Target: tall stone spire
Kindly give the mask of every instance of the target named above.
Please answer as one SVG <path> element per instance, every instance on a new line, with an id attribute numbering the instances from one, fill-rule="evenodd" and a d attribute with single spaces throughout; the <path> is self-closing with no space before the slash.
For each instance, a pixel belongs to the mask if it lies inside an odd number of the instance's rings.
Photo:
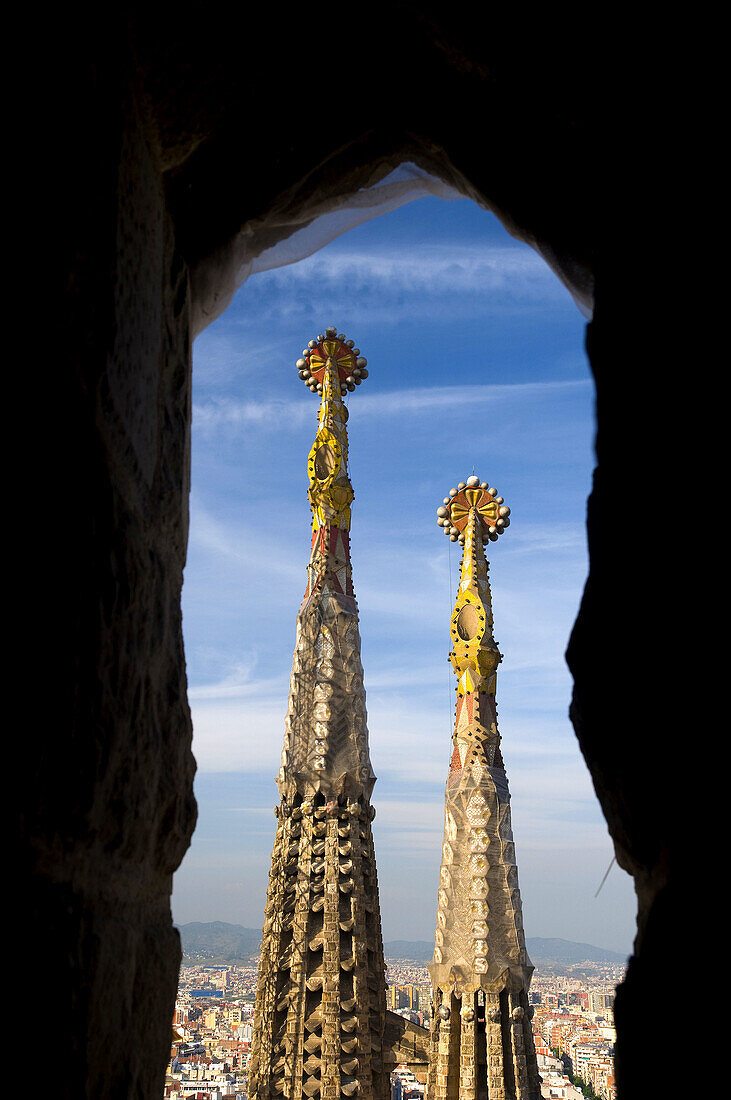
<path id="1" fill-rule="evenodd" d="M 248 1091 L 252 1100 L 354 1097 L 379 1100 L 387 1094 L 381 1057 L 385 1017 L 385 978 L 378 891 L 371 823 L 376 813 L 369 802 L 375 779 L 369 756 L 357 606 L 352 587 L 349 537 L 350 507 L 354 496 L 348 475 L 347 409 L 341 399 L 368 375 L 365 358 L 332 326 L 309 343 L 297 365 L 301 379 L 321 398 L 316 436 L 308 458 L 309 496 L 314 520 L 306 593 L 299 611 L 283 752 L 277 783 L 281 797 L 270 874 L 253 1029 Z"/>
<path id="2" fill-rule="evenodd" d="M 450 538 L 464 546 L 459 588 L 451 620 L 452 649 L 449 658 L 458 679 L 453 751 L 445 795 L 445 818 L 434 955 L 429 968 L 434 994 L 427 1100 L 531 1100 L 541 1097 L 527 995 L 533 969 L 526 951 L 510 814 L 510 800 L 497 726 L 496 675 L 501 656 L 493 637 L 493 621 L 485 542 L 496 541 L 509 525 L 510 510 L 496 491 L 474 475 L 451 491 L 438 511 L 438 521 Z"/>

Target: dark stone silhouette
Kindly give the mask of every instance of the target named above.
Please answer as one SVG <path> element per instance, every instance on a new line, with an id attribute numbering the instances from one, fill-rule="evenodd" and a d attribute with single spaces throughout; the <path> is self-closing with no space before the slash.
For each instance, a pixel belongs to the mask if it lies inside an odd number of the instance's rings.
<path id="1" fill-rule="evenodd" d="M 225 287 L 231 240 L 245 223 L 257 222 L 259 248 L 288 234 L 286 223 L 383 175 L 408 158 L 497 213 L 512 233 L 538 246 L 577 293 L 597 292 L 587 346 L 596 381 L 599 464 L 587 515 L 592 569 L 568 653 L 576 684 L 571 715 L 622 865 L 636 877 L 640 927 L 629 975 L 617 998 L 619 1097 L 663 1094 L 670 1038 L 654 1008 L 675 994 L 674 965 L 690 895 L 679 886 L 687 827 L 678 828 L 666 684 L 651 659 L 677 637 L 677 601 L 658 571 L 667 554 L 666 502 L 658 489 L 686 445 L 686 420 L 668 416 L 658 381 L 679 358 L 675 280 L 686 278 L 663 241 L 669 229 L 656 204 L 674 177 L 653 142 L 665 106 L 661 95 L 645 98 L 635 65 L 637 27 L 613 43 L 606 27 L 568 25 L 551 9 L 543 26 L 522 14 L 512 27 L 490 8 L 375 3 L 353 11 L 359 26 L 345 26 L 342 9 L 253 7 L 238 17 L 199 4 L 180 9 L 60 10 L 29 31 L 21 109 L 32 86 L 42 105 L 27 114 L 31 148 L 21 156 L 8 136 L 22 206 L 9 208 L 10 223 L 39 229 L 22 248 L 33 267 L 31 325 L 22 330 L 33 351 L 8 371 L 25 389 L 20 402 L 42 475 L 31 482 L 29 520 L 17 525 L 26 575 L 11 586 L 26 596 L 18 647 L 30 677 L 31 729 L 18 735 L 24 863 L 12 881 L 19 912 L 17 951 L 28 995 L 27 1020 L 37 1020 L 41 994 L 53 991 L 53 1025 L 43 1027 L 43 1051 L 64 1079 L 53 1086 L 58 1097 L 160 1098 L 181 947 L 168 908 L 171 878 L 189 843 L 196 817 L 180 606 L 188 513 L 191 317 Z"/>

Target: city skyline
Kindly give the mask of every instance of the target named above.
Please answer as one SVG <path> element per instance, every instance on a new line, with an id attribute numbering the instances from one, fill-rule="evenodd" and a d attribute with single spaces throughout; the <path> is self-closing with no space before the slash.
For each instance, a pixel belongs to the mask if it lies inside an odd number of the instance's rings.
<path id="1" fill-rule="evenodd" d="M 194 348 L 193 464 L 190 545 L 183 595 L 184 625 L 198 774 L 199 825 L 174 886 L 175 922 L 218 919 L 253 927 L 261 926 L 274 825 L 275 779 L 281 750 L 296 613 L 304 591 L 309 529 L 305 463 L 318 403 L 299 382 L 294 365 L 308 339 L 331 323 L 354 338 L 368 360 L 370 378 L 349 398 L 355 592 L 359 602 L 372 758 L 377 777 L 374 827 L 385 939 L 431 939 L 441 843 L 443 778 L 451 747 L 454 690 L 446 660 L 449 618 L 457 584 L 459 555 L 433 524 L 445 487 L 475 473 L 497 486 L 514 513 L 509 543 L 490 548 L 496 638 L 504 656 L 498 688 L 499 720 L 513 800 L 513 818 L 527 935 L 573 939 L 629 953 L 635 928 L 632 881 L 615 866 L 597 899 L 593 897 L 614 853 L 567 715 L 571 683 L 562 657 L 586 576 L 584 513 L 593 464 L 592 386 L 583 349 L 584 319 L 559 281 L 532 250 L 509 237 L 495 219 L 465 200 L 422 199 L 352 231 L 298 265 L 252 276 L 220 319 L 200 336 Z M 459 420 L 466 397 L 477 415 L 467 424 Z"/>

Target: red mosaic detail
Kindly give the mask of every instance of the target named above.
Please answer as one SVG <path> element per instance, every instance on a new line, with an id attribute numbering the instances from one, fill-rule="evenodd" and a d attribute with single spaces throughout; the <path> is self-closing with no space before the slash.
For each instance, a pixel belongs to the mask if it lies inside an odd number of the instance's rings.
<path id="1" fill-rule="evenodd" d="M 309 368 L 316 381 L 323 382 L 326 364 L 328 357 L 334 357 L 337 367 L 339 381 L 344 384 L 347 378 L 351 375 L 356 366 L 356 357 L 352 349 L 342 342 L 332 338 L 328 338 L 320 343 L 313 349 L 308 361 Z"/>
<path id="2" fill-rule="evenodd" d="M 342 550 L 349 561 L 350 559 L 350 547 L 349 532 L 334 525 L 326 524 L 312 532 L 311 545 L 311 553 L 315 548 L 317 542 L 318 548 L 323 554 L 328 549 L 333 553 L 337 553 L 337 541 L 339 536 L 342 546 Z"/>
<path id="3" fill-rule="evenodd" d="M 479 488 L 466 488 L 457 493 L 450 501 L 448 506 L 451 523 L 460 533 L 466 527 L 471 509 L 475 508 L 485 531 L 496 524 L 499 514 L 499 507 L 494 497 L 487 490 Z"/>
<path id="4" fill-rule="evenodd" d="M 450 768 L 450 772 L 457 770 L 462 768 L 462 764 L 457 746 L 455 746 L 451 760 Z"/>
<path id="5" fill-rule="evenodd" d="M 349 532 L 334 525 L 327 524 L 313 532 L 311 542 L 311 559 L 316 552 L 322 554 L 325 559 L 325 568 L 329 575 L 332 590 L 338 594 L 354 597 L 352 577 L 348 568 L 350 564 L 350 543 Z M 346 581 L 344 590 L 337 576 L 332 559 L 339 559 L 344 562 L 346 573 Z M 305 595 L 306 599 L 325 576 L 325 571 L 318 575 L 316 582 L 311 588 L 309 582 Z"/>
<path id="6" fill-rule="evenodd" d="M 341 528 L 341 541 L 345 557 L 349 562 L 351 557 L 350 550 L 350 538 L 349 531 Z"/>

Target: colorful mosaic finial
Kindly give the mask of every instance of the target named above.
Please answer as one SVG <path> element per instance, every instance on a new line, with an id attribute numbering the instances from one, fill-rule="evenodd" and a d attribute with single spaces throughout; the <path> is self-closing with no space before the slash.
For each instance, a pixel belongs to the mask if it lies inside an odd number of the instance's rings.
<path id="1" fill-rule="evenodd" d="M 300 378 L 313 393 L 323 393 L 327 365 L 330 361 L 337 369 L 335 375 L 342 396 L 352 391 L 368 377 L 367 360 L 360 355 L 360 349 L 354 347 L 354 341 L 346 338 L 344 334 L 337 334 L 337 326 L 328 326 L 325 332 L 310 340 L 296 364 Z"/>
<path id="2" fill-rule="evenodd" d="M 466 482 L 460 482 L 456 488 L 450 489 L 449 494 L 437 510 L 437 523 L 453 541 L 465 542 L 465 531 L 471 510 L 474 509 L 479 520 L 477 530 L 481 534 L 483 542 L 496 540 L 510 525 L 510 508 L 505 505 L 503 497 L 499 495 L 496 488 L 488 488 L 488 482 L 481 482 L 476 475 L 472 475 Z"/>
<path id="3" fill-rule="evenodd" d="M 451 663 L 458 680 L 452 755 L 445 793 L 445 824 L 439 885 L 434 955 L 429 970 L 435 996 L 427 1100 L 474 1100 L 481 1095 L 522 1100 L 539 1100 L 540 1090 L 527 995 L 533 968 L 526 951 L 510 817 L 510 799 L 497 724 L 496 690 L 497 668 L 502 658 L 493 637 L 493 618 L 485 543 L 497 540 L 508 525 L 510 512 L 495 489 L 474 475 L 451 490 L 438 511 L 438 522 L 452 541 L 459 541 L 464 548 L 457 597 L 451 619 Z"/>
<path id="4" fill-rule="evenodd" d="M 318 417 L 318 431 L 308 458 L 309 489 L 308 494 L 313 513 L 313 532 L 329 526 L 348 531 L 350 527 L 350 508 L 354 495 L 347 473 L 348 449 L 347 429 L 348 411 L 342 400 L 346 393 L 355 389 L 368 374 L 365 359 L 359 356 L 359 349 L 353 347 L 354 342 L 337 333 L 336 326 L 329 326 L 325 333 L 312 340 L 297 364 L 300 376 L 311 391 L 320 395 L 321 402 Z"/>

